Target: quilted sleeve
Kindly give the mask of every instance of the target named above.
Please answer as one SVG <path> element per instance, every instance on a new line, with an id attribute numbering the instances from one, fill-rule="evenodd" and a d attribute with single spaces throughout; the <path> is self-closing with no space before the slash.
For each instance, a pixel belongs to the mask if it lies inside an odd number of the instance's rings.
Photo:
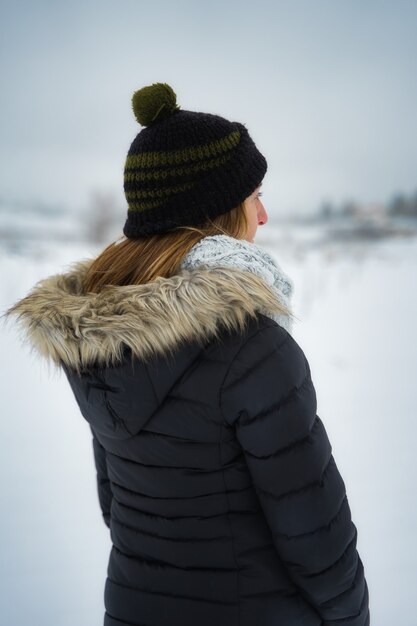
<path id="1" fill-rule="evenodd" d="M 93 436 L 92 442 L 93 446 L 94 459 L 96 471 L 98 497 L 100 506 L 105 524 L 110 528 L 110 509 L 112 498 L 112 494 L 110 486 L 110 483 L 107 472 L 106 455 L 105 450 L 97 438 L 93 429 L 90 423 L 90 428 L 92 432 Z"/>
<path id="2" fill-rule="evenodd" d="M 309 364 L 302 349 L 287 331 L 271 320 L 267 325 L 256 331 L 235 356 L 224 381 L 221 393 L 221 406 L 226 423 L 233 427 L 244 454 L 254 487 L 271 531 L 274 545 L 292 580 L 303 596 L 315 609 L 322 618 L 324 626 L 370 626 L 369 596 L 363 564 L 356 548 L 358 530 L 352 520 L 344 482 L 333 457 L 331 444 L 322 421 L 316 413 L 317 401 Z"/>

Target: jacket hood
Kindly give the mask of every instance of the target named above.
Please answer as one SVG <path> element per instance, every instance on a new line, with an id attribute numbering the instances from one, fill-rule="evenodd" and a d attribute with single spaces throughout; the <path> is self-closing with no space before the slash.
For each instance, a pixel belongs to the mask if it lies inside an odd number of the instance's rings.
<path id="1" fill-rule="evenodd" d="M 15 315 L 28 343 L 39 354 L 58 366 L 65 365 L 79 372 L 90 366 L 116 365 L 122 361 L 126 347 L 130 349 L 133 356 L 146 360 L 153 356 L 173 352 L 184 342 L 205 342 L 219 335 L 220 329 L 243 330 L 248 316 L 253 317 L 259 312 L 278 320 L 290 330 L 292 313 L 286 309 L 292 288 L 291 280 L 287 281 L 287 293 L 281 281 L 287 277 L 273 261 L 279 276 L 263 276 L 240 265 L 237 253 L 230 259 L 210 259 L 198 253 L 195 245 L 184 259 L 178 272 L 169 278 L 158 277 L 153 281 L 142 285 L 106 286 L 97 294 L 83 291 L 83 280 L 94 259 L 83 259 L 73 262 L 66 272 L 52 275 L 37 282 L 25 297 L 16 302 L 1 316 L 8 318 Z M 225 244 L 236 248 L 236 241 L 227 236 L 207 237 L 202 249 L 211 246 L 218 251 Z M 247 243 L 247 249 L 259 259 L 265 253 L 253 244 Z"/>

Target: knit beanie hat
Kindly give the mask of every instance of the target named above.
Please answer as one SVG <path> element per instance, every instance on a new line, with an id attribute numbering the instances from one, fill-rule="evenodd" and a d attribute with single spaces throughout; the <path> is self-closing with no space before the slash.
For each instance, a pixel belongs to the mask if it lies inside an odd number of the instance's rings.
<path id="1" fill-rule="evenodd" d="M 128 207 L 128 214 L 123 230 L 124 235 L 129 238 L 136 238 L 158 233 L 164 233 L 182 225 L 197 226 L 231 210 L 246 199 L 261 183 L 267 169 L 266 159 L 258 150 L 245 125 L 213 114 L 184 110 L 176 103 L 176 94 L 167 83 L 155 83 L 135 91 L 132 98 L 132 109 L 137 120 L 144 128 L 137 135 L 129 149 L 124 168 L 124 189 Z"/>

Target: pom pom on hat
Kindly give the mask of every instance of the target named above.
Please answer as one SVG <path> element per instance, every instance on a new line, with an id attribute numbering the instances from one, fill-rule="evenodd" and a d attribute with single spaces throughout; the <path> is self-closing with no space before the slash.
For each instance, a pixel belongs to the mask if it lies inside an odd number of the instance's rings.
<path id="1" fill-rule="evenodd" d="M 176 102 L 176 94 L 170 86 L 166 83 L 156 83 L 142 88 L 136 91 L 132 97 L 132 105 L 133 111 L 138 122 L 143 126 L 148 126 L 153 123 L 172 115 L 175 111 L 180 109 Z"/>

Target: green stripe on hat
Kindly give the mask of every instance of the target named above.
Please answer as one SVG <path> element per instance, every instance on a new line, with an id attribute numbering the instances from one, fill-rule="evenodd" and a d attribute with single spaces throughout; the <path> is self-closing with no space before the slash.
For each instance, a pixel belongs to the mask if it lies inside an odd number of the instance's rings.
<path id="1" fill-rule="evenodd" d="M 128 202 L 128 206 L 130 208 L 128 209 L 141 211 L 142 210 L 154 208 L 162 204 L 163 200 L 154 200 L 156 201 L 140 202 Z"/>
<path id="2" fill-rule="evenodd" d="M 125 192 L 126 198 L 134 200 L 135 199 L 150 197 L 161 197 L 168 196 L 172 194 L 185 191 L 193 187 L 195 183 L 195 181 L 179 185 L 151 190 L 141 190 L 127 191 Z"/>
<path id="3" fill-rule="evenodd" d="M 210 170 L 227 162 L 232 157 L 231 153 L 212 160 L 190 166 L 172 168 L 168 170 L 155 170 L 150 172 L 130 171 L 125 172 L 124 177 L 125 182 L 149 180 L 153 179 L 156 180 L 164 180 L 170 176 L 172 177 L 190 174 L 197 172 Z"/>
<path id="4" fill-rule="evenodd" d="M 199 160 L 209 158 L 233 149 L 237 146 L 240 140 L 240 131 L 236 130 L 221 138 L 208 143 L 203 144 L 172 151 L 161 151 L 143 152 L 139 154 L 131 154 L 127 156 L 125 164 L 125 169 L 129 169 L 145 167 L 153 167 Z"/>

